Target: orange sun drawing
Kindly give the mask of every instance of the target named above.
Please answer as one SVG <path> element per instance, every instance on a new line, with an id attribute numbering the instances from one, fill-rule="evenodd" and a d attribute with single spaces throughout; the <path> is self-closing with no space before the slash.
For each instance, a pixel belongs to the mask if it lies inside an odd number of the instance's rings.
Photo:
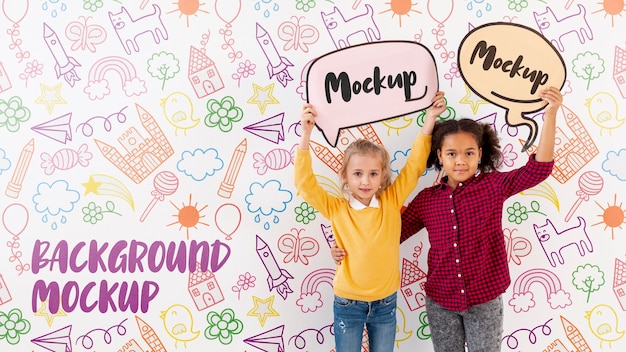
<path id="1" fill-rule="evenodd" d="M 417 10 L 412 9 L 412 6 L 417 5 L 417 3 L 412 3 L 411 0 L 392 0 L 384 4 L 389 4 L 390 8 L 384 11 L 380 12 L 380 14 L 385 13 L 391 11 L 393 12 L 392 17 L 393 19 L 397 14 L 399 17 L 399 22 L 400 28 L 402 25 L 402 16 L 410 17 L 409 12 L 413 12 L 421 14 L 421 12 Z"/>
<path id="2" fill-rule="evenodd" d="M 604 11 L 605 13 L 604 19 L 605 18 L 610 15 L 611 17 L 611 23 L 613 28 L 614 26 L 615 16 L 622 16 L 621 14 L 624 10 L 626 5 L 624 0 L 605 0 L 597 3 L 603 6 L 600 10 L 598 10 L 591 13 L 595 13 Z"/>
<path id="3" fill-rule="evenodd" d="M 600 214 L 597 216 L 602 217 L 602 221 L 592 225 L 593 226 L 601 224 L 605 224 L 604 230 L 611 226 L 612 239 L 614 239 L 614 234 L 615 228 L 623 229 L 621 225 L 625 223 L 625 216 L 626 210 L 621 208 L 622 204 L 617 205 L 616 199 L 618 194 L 614 194 L 614 201 L 613 205 L 607 204 L 608 206 L 605 208 L 596 201 L 596 204 L 603 210 L 603 214 Z"/>
<path id="4" fill-rule="evenodd" d="M 192 195 L 190 194 L 189 198 L 189 202 L 186 206 L 184 203 L 182 208 L 178 208 L 174 203 L 170 201 L 170 202 L 178 211 L 178 213 L 173 215 L 173 216 L 177 217 L 177 221 L 167 225 L 168 226 L 178 224 L 180 225 L 179 230 L 181 230 L 184 226 L 186 229 L 186 234 L 188 240 L 189 238 L 189 229 L 193 227 L 193 228 L 197 229 L 196 225 L 200 224 L 210 226 L 209 224 L 199 221 L 206 216 L 201 214 L 202 211 L 207 208 L 207 204 L 200 209 L 197 208 L 197 202 L 192 206 Z"/>
<path id="5" fill-rule="evenodd" d="M 202 12 L 208 14 L 210 12 L 200 9 L 201 6 L 205 5 L 205 2 L 201 3 L 199 0 L 180 0 L 177 2 L 172 3 L 178 6 L 177 8 L 166 13 L 172 13 L 177 11 L 180 12 L 179 19 L 184 15 L 186 16 L 186 26 L 189 27 L 189 16 L 193 16 L 197 17 L 197 13 Z"/>

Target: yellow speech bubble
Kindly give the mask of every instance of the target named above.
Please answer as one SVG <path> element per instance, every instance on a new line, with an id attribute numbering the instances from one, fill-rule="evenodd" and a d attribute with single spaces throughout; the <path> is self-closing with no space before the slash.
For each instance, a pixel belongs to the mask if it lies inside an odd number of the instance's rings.
<path id="1" fill-rule="evenodd" d="M 550 86 L 562 88 L 566 78 L 566 69 L 564 61 L 555 47 L 538 32 L 533 29 L 518 24 L 498 22 L 485 24 L 470 31 L 460 43 L 458 58 L 459 69 L 463 79 L 473 92 L 496 105 L 506 109 L 505 117 L 508 125 L 513 126 L 527 125 L 530 129 L 530 135 L 521 151 L 526 151 L 534 142 L 538 133 L 537 123 L 531 118 L 526 118 L 524 114 L 536 112 L 544 108 L 547 104 L 539 95 L 541 89 Z"/>

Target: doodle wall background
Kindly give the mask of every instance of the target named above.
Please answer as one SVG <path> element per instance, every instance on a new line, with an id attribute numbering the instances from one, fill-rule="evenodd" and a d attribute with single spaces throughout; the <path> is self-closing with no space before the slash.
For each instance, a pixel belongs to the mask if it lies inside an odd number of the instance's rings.
<path id="1" fill-rule="evenodd" d="M 626 25 L 624 1 L 457 0 L 417 1 L 231 0 L 179 1 L 48 0 L 2 1 L 0 70 L 0 209 L 2 217 L 0 256 L 0 351 L 333 351 L 332 320 L 332 279 L 335 268 L 328 250 L 333 237 L 328 222 L 299 197 L 293 185 L 292 155 L 298 141 L 300 108 L 305 99 L 306 73 L 312 59 L 348 45 L 385 40 L 415 40 L 430 49 L 437 62 L 440 89 L 445 90 L 449 108 L 446 118 L 470 117 L 491 123 L 501 136 L 504 169 L 521 166 L 528 156 L 521 149 L 526 130 L 506 126 L 503 110 L 475 95 L 462 80 L 456 60 L 459 43 L 470 29 L 491 22 L 513 22 L 535 29 L 555 46 L 567 66 L 564 103 L 559 117 L 555 171 L 547 181 L 507 201 L 504 222 L 513 283 L 505 295 L 505 334 L 502 351 L 626 351 L 626 241 L 624 225 L 626 162 L 623 124 L 626 113 Z M 422 297 L 428 241 L 424 231 L 402 245 L 402 282 L 398 307 L 397 351 L 432 351 Z M 398 170 L 420 126 L 420 113 L 344 130 L 341 141 L 365 137 L 385 143 L 393 157 L 393 169 Z M 315 169 L 327 190 L 339 193 L 335 171 L 344 143 L 331 149 L 317 131 Z M 429 169 L 415 192 L 441 177 Z M 541 127 L 541 111 L 532 116 Z"/>

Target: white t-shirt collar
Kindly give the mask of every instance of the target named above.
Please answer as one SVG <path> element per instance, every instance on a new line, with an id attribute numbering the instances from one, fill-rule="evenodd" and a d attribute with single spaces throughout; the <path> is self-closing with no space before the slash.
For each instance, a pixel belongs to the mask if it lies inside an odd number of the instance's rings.
<path id="1" fill-rule="evenodd" d="M 356 199 L 351 195 L 350 195 L 349 199 L 349 203 L 352 208 L 356 210 L 360 210 L 364 209 L 368 207 L 368 205 L 365 205 Z M 369 207 L 375 208 L 379 208 L 379 201 L 375 195 L 370 202 Z"/>

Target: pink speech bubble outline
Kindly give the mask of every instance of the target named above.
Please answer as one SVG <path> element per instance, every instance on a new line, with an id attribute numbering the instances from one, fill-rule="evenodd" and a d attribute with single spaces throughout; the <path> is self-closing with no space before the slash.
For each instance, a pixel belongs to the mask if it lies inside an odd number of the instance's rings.
<path id="1" fill-rule="evenodd" d="M 313 105 L 317 112 L 316 123 L 329 145 L 336 146 L 341 129 L 359 126 L 392 118 L 426 109 L 432 104 L 431 100 L 438 90 L 438 75 L 434 56 L 426 47 L 417 42 L 394 40 L 360 44 L 328 53 L 314 60 L 308 69 L 306 91 L 307 101 Z"/>
<path id="2" fill-rule="evenodd" d="M 474 93 L 497 106 L 505 109 L 505 119 L 507 124 L 514 127 L 524 125 L 529 126 L 530 132 L 522 151 L 526 151 L 536 140 L 538 133 L 538 125 L 536 121 L 523 115 L 543 110 L 549 104 L 538 95 L 541 87 L 554 86 L 560 89 L 564 86 L 566 79 L 566 68 L 564 60 L 556 48 L 538 31 L 520 24 L 504 22 L 494 22 L 481 25 L 469 31 L 460 43 L 457 56 L 459 71 L 463 80 Z"/>

